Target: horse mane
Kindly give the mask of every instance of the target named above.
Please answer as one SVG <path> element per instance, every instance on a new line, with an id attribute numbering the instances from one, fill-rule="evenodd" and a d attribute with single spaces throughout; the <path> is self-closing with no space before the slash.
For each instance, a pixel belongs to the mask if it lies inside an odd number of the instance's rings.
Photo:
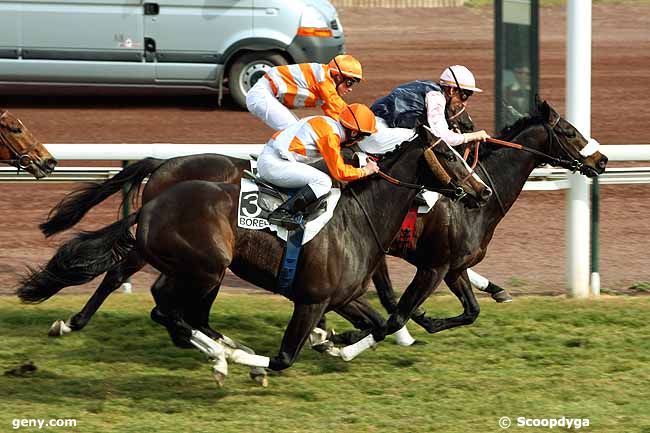
<path id="1" fill-rule="evenodd" d="M 496 138 L 506 141 L 511 141 L 524 130 L 534 125 L 539 125 L 545 122 L 546 118 L 544 114 L 544 102 L 538 102 L 530 114 L 524 117 L 520 118 L 510 125 L 507 125 L 502 128 L 496 136 Z M 481 143 L 479 154 L 479 160 L 482 160 L 495 152 L 504 149 L 504 147 L 489 143 Z"/>

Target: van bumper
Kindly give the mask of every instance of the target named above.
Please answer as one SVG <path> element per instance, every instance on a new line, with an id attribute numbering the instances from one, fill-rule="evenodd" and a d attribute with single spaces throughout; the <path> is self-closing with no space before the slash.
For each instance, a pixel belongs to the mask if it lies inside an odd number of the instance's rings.
<path id="1" fill-rule="evenodd" d="M 344 41 L 344 36 L 328 38 L 296 36 L 287 48 L 287 52 L 291 55 L 295 63 L 317 62 L 322 63 L 328 63 L 334 57 L 345 52 Z"/>

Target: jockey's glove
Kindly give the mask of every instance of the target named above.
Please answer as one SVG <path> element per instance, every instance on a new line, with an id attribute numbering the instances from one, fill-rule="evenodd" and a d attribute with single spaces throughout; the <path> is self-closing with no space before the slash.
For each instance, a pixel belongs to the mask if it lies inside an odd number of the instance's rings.
<path id="1" fill-rule="evenodd" d="M 484 130 L 479 130 L 481 131 L 477 131 L 469 133 L 465 133 L 463 134 L 464 138 L 464 143 L 466 143 L 476 141 L 484 141 L 489 138 L 490 138 L 490 135 Z"/>

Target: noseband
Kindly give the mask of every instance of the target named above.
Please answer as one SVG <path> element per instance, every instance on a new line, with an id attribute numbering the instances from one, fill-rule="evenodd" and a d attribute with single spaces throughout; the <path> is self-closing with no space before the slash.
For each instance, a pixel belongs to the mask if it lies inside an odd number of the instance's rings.
<path id="1" fill-rule="evenodd" d="M 26 151 L 22 152 L 13 144 L 11 140 L 7 139 L 4 134 L 0 132 L 0 143 L 8 148 L 12 154 L 13 158 L 8 160 L 0 160 L 0 162 L 10 164 L 16 166 L 19 170 L 27 168 L 35 162 L 32 156 L 29 155 L 36 147 L 38 143 L 34 141 Z M 6 129 L 13 133 L 21 133 L 22 129 L 5 126 L 0 124 L 0 128 Z M 8 111 L 3 111 L 0 115 L 0 120 L 8 114 Z"/>

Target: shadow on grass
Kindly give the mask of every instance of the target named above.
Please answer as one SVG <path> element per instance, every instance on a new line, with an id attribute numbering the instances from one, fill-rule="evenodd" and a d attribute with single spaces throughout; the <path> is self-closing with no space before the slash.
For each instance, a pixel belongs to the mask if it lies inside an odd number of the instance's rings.
<path id="1" fill-rule="evenodd" d="M 33 310 L 25 307 L 22 311 L 12 310 L 2 312 L 2 326 L 3 333 L 19 344 L 9 357 L 14 362 L 22 362 L 24 357 L 28 357 L 37 352 L 41 357 L 54 358 L 59 362 L 77 364 L 123 362 L 137 363 L 147 366 L 172 370 L 183 369 L 194 369 L 206 365 L 204 356 L 195 349 L 180 349 L 173 345 L 165 328 L 151 321 L 147 315 L 136 313 L 107 311 L 98 313 L 93 322 L 84 330 L 56 338 L 47 336 L 47 331 L 54 318 L 68 317 L 69 311 L 59 309 Z M 281 341 L 283 329 L 276 315 L 260 313 L 248 316 L 244 321 L 240 316 L 223 315 L 210 321 L 214 328 L 254 348 L 256 352 L 267 356 L 276 352 Z M 1 357 L 3 365 L 7 363 L 7 355 Z M 239 340 L 243 335 L 246 340 Z"/>

